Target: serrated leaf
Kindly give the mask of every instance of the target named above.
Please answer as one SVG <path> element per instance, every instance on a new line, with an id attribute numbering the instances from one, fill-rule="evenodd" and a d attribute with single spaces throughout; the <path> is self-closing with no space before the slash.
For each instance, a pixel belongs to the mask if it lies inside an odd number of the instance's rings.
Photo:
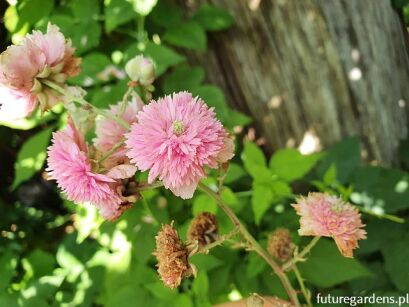
<path id="1" fill-rule="evenodd" d="M 180 24 L 174 27 L 168 28 L 163 37 L 164 40 L 176 46 L 181 47 L 202 51 L 206 50 L 207 44 L 206 36 L 205 32 L 201 26 L 198 23 L 191 21 L 184 23 Z"/>
<path id="2" fill-rule="evenodd" d="M 273 191 L 272 190 L 269 186 L 261 185 L 255 185 L 255 187 L 253 183 L 252 207 L 255 219 L 255 224 L 259 225 L 262 218 L 265 213 L 270 207 L 273 201 L 274 197 Z"/>
<path id="3" fill-rule="evenodd" d="M 322 288 L 328 288 L 344 282 L 358 278 L 371 276 L 371 272 L 366 268 L 360 264 L 358 260 L 343 257 L 339 252 L 334 242 L 327 239 L 321 239 L 318 243 L 312 250 L 308 257 L 308 260 L 298 265 L 301 272 L 306 281 Z"/>
<path id="4" fill-rule="evenodd" d="M 258 146 L 251 142 L 247 141 L 244 145 L 244 149 L 242 153 L 241 158 L 244 164 L 244 166 L 247 171 L 253 178 L 255 180 L 259 182 L 267 182 L 265 183 L 271 182 L 272 178 L 272 174 L 266 165 L 266 160 L 264 154 Z"/>
<path id="5" fill-rule="evenodd" d="M 195 13 L 192 19 L 199 23 L 203 28 L 209 31 L 217 31 L 229 28 L 233 24 L 234 20 L 231 14 L 227 11 L 219 7 L 211 5 L 205 4 L 198 9 Z"/>
<path id="6" fill-rule="evenodd" d="M 318 153 L 307 155 L 303 155 L 296 149 L 281 149 L 276 151 L 270 160 L 270 168 L 274 174 L 277 174 L 281 178 L 285 180 L 290 182 L 294 180 L 302 178 L 306 174 L 307 174 L 316 163 L 322 156 L 322 154 Z"/>
<path id="7" fill-rule="evenodd" d="M 12 186 L 13 190 L 15 188 L 23 182 L 31 178 L 35 173 L 41 169 L 43 165 L 46 158 L 46 149 L 49 143 L 52 130 L 52 128 L 49 128 L 39 132 L 33 136 L 28 139 L 23 145 L 18 153 L 17 158 L 15 165 L 15 177 Z"/>

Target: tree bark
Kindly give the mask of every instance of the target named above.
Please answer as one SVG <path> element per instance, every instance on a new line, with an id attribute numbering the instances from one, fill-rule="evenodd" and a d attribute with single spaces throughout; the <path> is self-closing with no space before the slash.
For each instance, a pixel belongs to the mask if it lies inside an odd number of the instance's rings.
<path id="1" fill-rule="evenodd" d="M 231 105 L 252 116 L 258 129 L 265 138 L 267 148 L 270 152 L 285 146 L 298 146 L 306 136 L 316 135 L 324 148 L 348 136 L 359 135 L 364 149 L 363 156 L 386 166 L 397 162 L 397 148 L 401 139 L 406 138 L 409 112 L 409 66 L 406 42 L 407 33 L 389 0 L 202 0 L 193 2 L 184 2 L 188 11 L 206 2 L 221 6 L 228 10 L 235 18 L 235 25 L 227 31 L 210 35 L 209 49 L 205 54 L 189 53 L 190 61 L 205 66 L 209 81 L 222 87 Z"/>

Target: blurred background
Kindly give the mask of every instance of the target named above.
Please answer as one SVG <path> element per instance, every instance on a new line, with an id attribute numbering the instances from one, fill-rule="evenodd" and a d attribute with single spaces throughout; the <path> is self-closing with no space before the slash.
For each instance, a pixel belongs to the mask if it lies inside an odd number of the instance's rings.
<path id="1" fill-rule="evenodd" d="M 355 259 L 342 259 L 331 241 L 322 240 L 308 261 L 299 266 L 302 274 L 313 293 L 344 295 L 402 295 L 409 292 L 409 228 L 407 223 L 409 204 L 409 146 L 408 137 L 409 99 L 409 77 L 408 42 L 409 0 L 305 0 L 197 0 L 0 0 L 0 50 L 5 50 L 11 43 L 18 44 L 25 35 L 34 29 L 45 30 L 48 22 L 56 23 L 77 49 L 76 54 L 83 59 L 82 74 L 69 81 L 88 90 L 87 99 L 102 109 L 121 100 L 127 86 L 123 65 L 134 55 L 143 54 L 152 58 L 156 66 L 155 97 L 186 89 L 201 97 L 215 109 L 221 121 L 235 135 L 237 152 L 228 172 L 223 197 L 259 240 L 265 245 L 268 234 L 279 225 L 291 229 L 295 243 L 306 244 L 297 236 L 298 220 L 290 205 L 295 195 L 318 191 L 338 194 L 360 207 L 367 225 L 368 239 L 363 241 Z M 200 270 L 197 279 L 186 279 L 178 290 L 165 289 L 155 273 L 155 259 L 151 256 L 160 224 L 174 221 L 183 239 L 190 221 L 198 212 L 209 211 L 217 214 L 222 234 L 233 227 L 211 198 L 197 191 L 193 200 L 182 201 L 166 191 L 150 191 L 116 222 L 104 222 L 93 206 L 73 204 L 60 195 L 54 182 L 45 180 L 44 163 L 52 132 L 65 126 L 66 114 L 61 107 L 43 115 L 37 113 L 27 119 L 12 122 L 2 117 L 0 124 L 0 306 L 208 306 L 247 297 L 252 293 L 285 297 L 285 293 L 276 278 L 259 258 L 238 248 L 218 247 L 208 255 L 196 255 L 192 260 Z M 216 183 L 216 174 L 210 173 L 207 183 Z M 265 172 L 274 179 L 262 181 Z"/>

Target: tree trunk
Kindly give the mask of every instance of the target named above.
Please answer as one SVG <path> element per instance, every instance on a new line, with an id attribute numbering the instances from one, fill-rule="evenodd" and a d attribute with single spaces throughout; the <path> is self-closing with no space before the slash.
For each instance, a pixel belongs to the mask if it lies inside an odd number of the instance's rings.
<path id="1" fill-rule="evenodd" d="M 406 137 L 409 112 L 409 66 L 406 42 L 407 34 L 389 0 L 203 0 L 193 2 L 195 7 L 205 2 L 225 7 L 235 17 L 235 26 L 222 33 L 216 33 L 210 37 L 209 50 L 206 54 L 190 53 L 191 62 L 204 65 L 209 81 L 217 84 L 223 88 L 231 105 L 252 116 L 258 129 L 266 139 L 267 148 L 270 152 L 285 146 L 298 146 L 306 137 L 316 135 L 324 148 L 347 136 L 356 135 L 360 136 L 364 150 L 363 155 L 384 165 L 393 164 L 397 159 L 397 148 L 400 140 Z"/>

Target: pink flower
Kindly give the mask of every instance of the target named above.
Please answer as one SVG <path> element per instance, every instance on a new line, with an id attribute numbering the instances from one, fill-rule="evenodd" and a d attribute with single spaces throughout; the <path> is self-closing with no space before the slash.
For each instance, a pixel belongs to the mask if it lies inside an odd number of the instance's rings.
<path id="1" fill-rule="evenodd" d="M 78 74 L 80 59 L 74 57 L 73 54 L 75 49 L 71 47 L 71 42 L 66 40 L 63 35 L 56 26 L 49 24 L 46 34 L 36 31 L 24 38 L 21 44 L 9 46 L 0 56 L 0 86 L 2 94 L 0 100 L 0 117 L 6 117 L 13 119 L 22 118 L 28 116 L 35 108 L 40 101 L 40 107 L 43 111 L 48 109 L 62 100 L 61 95 L 42 83 L 43 80 L 48 80 L 53 82 L 60 86 L 64 86 L 65 82 L 68 78 Z M 13 112 L 15 108 L 19 112 Z"/>
<path id="2" fill-rule="evenodd" d="M 335 241 L 342 255 L 346 257 L 353 257 L 353 250 L 358 247 L 358 240 L 366 238 L 366 231 L 362 229 L 365 225 L 361 222 L 361 216 L 357 208 L 350 204 L 343 201 L 337 197 L 321 193 L 310 193 L 307 198 L 303 197 L 298 199 L 297 204 L 292 204 L 296 210 L 297 214 L 301 216 L 299 234 L 302 236 L 321 236 L 332 237 Z"/>
<path id="3" fill-rule="evenodd" d="M 164 186 L 169 189 L 176 195 L 185 199 L 191 198 L 201 178 L 205 177 L 205 166 L 212 168 L 217 168 L 217 158 L 223 147 L 226 133 L 222 125 L 216 118 L 213 109 L 209 109 L 201 99 L 192 97 L 191 93 L 181 92 L 152 102 L 144 107 L 142 111 L 138 113 L 138 121 L 132 125 L 131 130 L 126 136 L 126 144 L 129 150 L 128 156 L 142 172 L 149 170 L 148 182 L 152 182 L 157 178 L 163 181 Z"/>
<path id="4" fill-rule="evenodd" d="M 119 183 L 109 176 L 95 172 L 92 168 L 91 161 L 88 156 L 88 149 L 83 136 L 79 132 L 75 127 L 71 119 L 69 119 L 67 128 L 63 131 L 59 131 L 53 134 L 53 143 L 48 150 L 48 173 L 51 179 L 55 179 L 58 185 L 71 201 L 78 203 L 85 202 L 90 202 L 99 208 L 102 215 L 107 219 L 115 219 L 122 210 L 121 205 L 122 201 L 120 196 L 117 191 Z"/>
<path id="5" fill-rule="evenodd" d="M 234 142 L 231 136 L 226 132 L 225 133 L 224 139 L 223 141 L 223 145 L 217 157 L 217 161 L 221 163 L 225 163 L 233 158 L 234 154 L 235 146 Z"/>
<path id="6" fill-rule="evenodd" d="M 106 118 L 101 118 L 96 121 L 96 137 L 93 141 L 96 148 L 99 152 L 102 155 L 112 149 L 117 144 L 123 140 L 124 136 L 127 131 L 124 127 L 120 125 L 114 120 Z M 132 124 L 137 120 L 136 116 L 138 111 L 142 110 L 143 103 L 139 97 L 133 97 L 132 101 L 127 105 L 125 106 L 121 103 L 110 107 L 110 113 L 119 116 L 127 123 Z M 126 163 L 128 159 L 126 155 L 126 150 L 125 146 L 120 146 L 104 164 L 104 166 L 109 167 L 120 164 Z"/>

